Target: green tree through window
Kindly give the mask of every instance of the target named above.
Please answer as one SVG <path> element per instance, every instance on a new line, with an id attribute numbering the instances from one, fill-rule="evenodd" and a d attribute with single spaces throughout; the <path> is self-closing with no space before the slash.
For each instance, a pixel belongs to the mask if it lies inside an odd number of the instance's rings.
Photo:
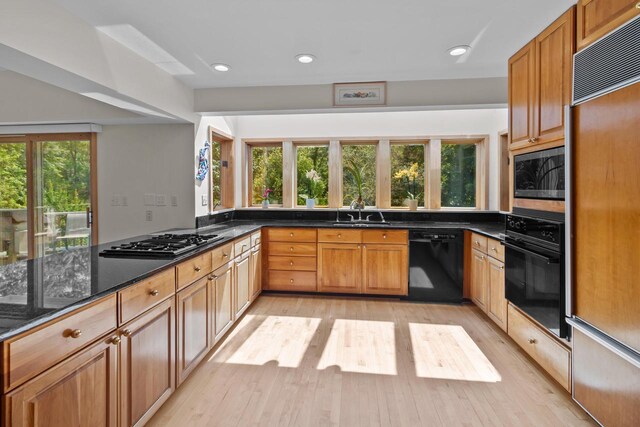
<path id="1" fill-rule="evenodd" d="M 441 207 L 476 207 L 476 144 L 449 144 L 443 143 L 441 147 Z"/>
<path id="2" fill-rule="evenodd" d="M 424 206 L 424 153 L 425 145 L 412 145 L 396 144 L 391 146 L 391 207 L 397 207 L 406 206 L 407 199 L 414 197 L 418 202 L 418 206 Z"/>
<path id="3" fill-rule="evenodd" d="M 267 188 L 272 190 L 269 199 L 270 203 L 275 204 L 282 204 L 283 175 L 282 162 L 283 158 L 282 153 L 282 147 L 263 147 L 255 146 L 251 148 L 252 158 L 252 174 L 253 178 L 252 189 L 252 204 L 257 205 L 261 204 L 263 200 L 262 196 Z"/>

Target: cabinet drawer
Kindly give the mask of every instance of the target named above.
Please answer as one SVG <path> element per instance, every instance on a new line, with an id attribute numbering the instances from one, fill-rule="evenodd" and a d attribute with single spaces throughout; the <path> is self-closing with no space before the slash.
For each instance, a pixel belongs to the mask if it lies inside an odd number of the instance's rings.
<path id="1" fill-rule="evenodd" d="M 521 347 L 546 371 L 567 390 L 570 391 L 570 351 L 544 332 L 534 323 L 510 304 L 508 305 L 508 335 Z"/>
<path id="2" fill-rule="evenodd" d="M 342 229 L 318 229 L 318 242 L 329 243 L 362 243 L 362 230 Z"/>
<path id="3" fill-rule="evenodd" d="M 308 228 L 269 228 L 267 231 L 268 240 L 275 242 L 316 242 L 316 229 Z"/>
<path id="4" fill-rule="evenodd" d="M 128 288 L 118 292 L 119 310 L 119 324 L 125 323 L 152 307 L 156 305 L 175 293 L 175 273 L 173 269 L 165 271 Z"/>
<path id="5" fill-rule="evenodd" d="M 276 290 L 288 290 L 311 291 L 313 292 L 317 290 L 316 281 L 316 272 L 290 271 L 282 271 L 270 270 L 268 273 L 268 281 L 269 289 Z"/>
<path id="6" fill-rule="evenodd" d="M 476 249 L 486 254 L 487 253 L 488 239 L 487 237 L 481 235 L 476 233 L 472 233 L 471 244 L 472 242 L 472 248 Z"/>
<path id="7" fill-rule="evenodd" d="M 276 242 L 272 243 L 270 242 L 268 247 L 269 255 L 282 256 L 316 256 L 316 243 L 292 243 Z"/>
<path id="8" fill-rule="evenodd" d="M 211 252 L 212 256 L 212 266 L 211 270 L 215 270 L 221 266 L 227 263 L 234 258 L 234 244 L 235 243 L 231 242 L 221 247 L 215 249 Z"/>
<path id="9" fill-rule="evenodd" d="M 205 276 L 212 271 L 212 257 L 210 252 L 206 253 L 188 260 L 180 264 L 176 267 L 176 274 L 177 288 L 179 289 L 184 287 Z"/>
<path id="10" fill-rule="evenodd" d="M 260 244 L 262 239 L 261 236 L 261 231 L 259 231 L 252 234 L 251 235 L 251 246 L 254 247 L 259 244 Z"/>
<path id="11" fill-rule="evenodd" d="M 36 329 L 10 339 L 3 343 L 3 351 L 5 362 L 9 365 L 4 367 L 6 374 L 3 378 L 5 392 L 21 384 L 37 375 L 89 343 L 115 329 L 117 325 L 116 306 L 116 295 L 114 294 L 88 305 L 60 319 L 55 320 Z"/>
<path id="12" fill-rule="evenodd" d="M 234 250 L 235 254 L 234 254 L 236 257 L 241 255 L 244 253 L 249 251 L 251 247 L 251 236 L 246 236 L 246 237 L 239 239 L 234 242 Z"/>
<path id="13" fill-rule="evenodd" d="M 269 269 L 274 270 L 304 271 L 316 271 L 316 257 L 297 257 L 275 256 L 270 256 L 268 260 L 269 262 Z"/>
<path id="14" fill-rule="evenodd" d="M 500 261 L 504 262 L 505 251 L 505 247 L 500 241 L 493 239 L 487 239 L 487 254 L 492 257 Z"/>
<path id="15" fill-rule="evenodd" d="M 408 244 L 408 231 L 404 230 L 363 230 L 363 243 L 388 244 Z"/>

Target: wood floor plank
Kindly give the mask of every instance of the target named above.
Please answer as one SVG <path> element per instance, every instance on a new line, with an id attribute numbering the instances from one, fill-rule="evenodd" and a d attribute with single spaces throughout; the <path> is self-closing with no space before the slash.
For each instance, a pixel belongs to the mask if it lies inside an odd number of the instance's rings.
<path id="1" fill-rule="evenodd" d="M 415 426 L 510 426 L 514 425 L 551 426 L 581 426 L 594 425 L 589 416 L 573 402 L 568 394 L 536 365 L 496 326 L 474 306 L 420 304 L 395 300 L 294 296 L 261 296 L 220 346 L 214 349 L 149 422 L 150 426 Z"/>

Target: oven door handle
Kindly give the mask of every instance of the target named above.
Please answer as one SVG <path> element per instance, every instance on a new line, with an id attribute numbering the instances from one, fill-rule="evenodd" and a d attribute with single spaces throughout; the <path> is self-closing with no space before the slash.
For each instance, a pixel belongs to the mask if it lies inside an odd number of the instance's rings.
<path id="1" fill-rule="evenodd" d="M 560 258 L 552 258 L 538 253 L 530 250 L 525 249 L 521 247 L 505 242 L 504 243 L 505 246 L 514 250 L 530 255 L 541 259 L 545 261 L 549 264 L 556 264 L 560 262 Z"/>

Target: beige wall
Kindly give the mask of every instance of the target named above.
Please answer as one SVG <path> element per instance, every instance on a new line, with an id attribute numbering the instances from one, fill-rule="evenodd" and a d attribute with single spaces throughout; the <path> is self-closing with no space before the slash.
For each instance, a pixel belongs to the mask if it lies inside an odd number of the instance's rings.
<path id="1" fill-rule="evenodd" d="M 190 124 L 182 124 L 176 125 L 163 124 L 159 125 L 118 125 L 104 126 L 103 131 L 98 137 L 99 236 L 101 243 L 128 237 L 178 227 L 191 227 L 195 226 L 194 197 L 194 158 L 193 154 L 194 126 Z M 148 193 L 166 195 L 166 206 L 145 206 L 144 196 Z M 152 221 L 146 221 L 146 211 L 152 211 Z M 171 196 L 177 197 L 177 206 L 171 206 Z M 126 197 L 127 206 L 122 206 L 124 197 Z"/>

